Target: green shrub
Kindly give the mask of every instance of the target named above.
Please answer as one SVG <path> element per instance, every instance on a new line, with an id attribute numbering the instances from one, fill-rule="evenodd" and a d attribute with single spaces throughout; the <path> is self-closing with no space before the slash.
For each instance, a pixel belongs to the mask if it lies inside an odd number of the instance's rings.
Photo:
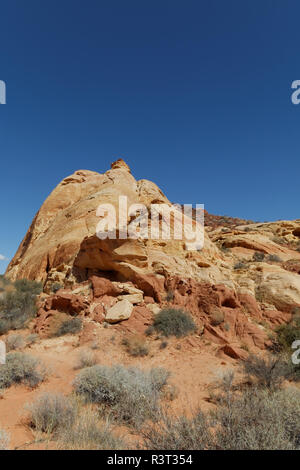
<path id="1" fill-rule="evenodd" d="M 36 297 L 42 290 L 42 285 L 34 281 L 30 281 L 25 279 L 15 281 L 14 285 L 15 289 L 11 291 L 6 292 L 0 302 L 0 334 L 4 334 L 8 331 L 14 329 L 20 329 L 26 326 L 26 325 L 36 314 Z"/>
<path id="2" fill-rule="evenodd" d="M 56 282 L 52 284 L 51 287 L 51 292 L 55 293 L 59 291 L 58 290 L 62 289 L 63 287 L 63 285 L 57 282 Z"/>
<path id="3" fill-rule="evenodd" d="M 75 420 L 76 414 L 76 405 L 73 400 L 70 399 L 61 394 L 49 393 L 45 393 L 38 397 L 35 402 L 27 405 L 26 408 L 29 412 L 29 416 L 30 426 L 41 432 L 52 433 L 62 427 L 69 428 Z"/>
<path id="4" fill-rule="evenodd" d="M 45 372 L 43 368 L 41 363 L 35 358 L 29 355 L 17 352 L 7 354 L 6 359 L 6 363 L 0 367 L 0 388 L 7 388 L 14 384 L 18 384 L 23 383 L 31 387 L 36 387 L 39 383 L 43 381 L 45 377 Z"/>
<path id="5" fill-rule="evenodd" d="M 58 336 L 57 337 L 69 334 L 75 334 L 81 331 L 82 327 L 82 319 L 78 317 L 74 317 L 76 318 L 72 318 L 65 320 L 64 319 L 58 327 L 54 334 L 54 336 Z"/>
<path id="6" fill-rule="evenodd" d="M 74 383 L 74 391 L 88 402 L 95 403 L 102 405 L 104 411 L 109 411 L 116 420 L 138 426 L 146 419 L 154 416 L 158 409 L 158 402 L 161 391 L 165 385 L 170 374 L 163 369 L 153 369 L 148 372 L 133 367 L 127 368 L 123 366 L 117 365 L 111 367 L 96 365 L 92 367 L 84 369 L 76 376 Z"/>
<path id="7" fill-rule="evenodd" d="M 291 346 L 294 341 L 300 339 L 300 317 L 296 316 L 288 323 L 280 326 L 276 329 L 277 335 L 277 340 L 280 350 L 289 352 L 291 350 Z"/>
<path id="8" fill-rule="evenodd" d="M 170 308 L 165 308 L 158 313 L 155 317 L 153 324 L 154 329 L 158 332 L 167 337 L 175 335 L 177 338 L 185 336 L 190 333 L 195 332 L 196 328 L 194 321 L 190 315 L 182 310 Z"/>

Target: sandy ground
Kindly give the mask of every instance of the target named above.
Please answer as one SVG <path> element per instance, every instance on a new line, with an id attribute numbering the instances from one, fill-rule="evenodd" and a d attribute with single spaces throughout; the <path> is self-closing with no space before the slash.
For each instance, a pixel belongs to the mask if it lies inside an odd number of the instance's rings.
<path id="1" fill-rule="evenodd" d="M 174 413 L 188 413 L 199 406 L 204 410 L 212 406 L 209 402 L 209 387 L 225 369 L 237 368 L 237 362 L 228 357 L 219 356 L 217 346 L 210 344 L 201 337 L 193 336 L 180 339 L 173 338 L 167 340 L 168 344 L 165 349 L 160 349 L 161 340 L 149 339 L 150 352 L 148 356 L 137 358 L 130 356 L 120 342 L 126 333 L 116 328 L 107 328 L 99 327 L 93 334 L 99 343 L 99 349 L 94 351 L 99 364 L 111 365 L 115 364 L 134 365 L 146 369 L 153 367 L 163 367 L 171 372 L 170 383 L 176 387 L 177 391 L 176 397 L 170 404 Z M 38 442 L 39 437 L 26 425 L 26 404 L 32 402 L 40 394 L 47 391 L 69 394 L 72 390 L 72 382 L 78 371 L 74 367 L 81 350 L 90 348 L 93 341 L 88 338 L 79 340 L 78 336 L 66 336 L 59 338 L 40 340 L 35 344 L 22 350 L 39 358 L 45 365 L 48 371 L 47 380 L 34 390 L 22 385 L 12 387 L 5 390 L 0 401 L 0 428 L 4 429 L 11 435 L 11 449 L 44 449 L 50 446 L 45 442 Z"/>

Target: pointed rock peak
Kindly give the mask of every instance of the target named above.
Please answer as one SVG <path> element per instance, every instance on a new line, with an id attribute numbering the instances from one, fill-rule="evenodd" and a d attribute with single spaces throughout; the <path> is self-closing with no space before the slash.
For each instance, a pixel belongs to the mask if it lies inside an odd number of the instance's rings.
<path id="1" fill-rule="evenodd" d="M 121 169 L 125 170 L 130 173 L 131 173 L 131 171 L 129 167 L 123 159 L 118 159 L 118 160 L 112 163 L 111 165 L 111 169 Z"/>

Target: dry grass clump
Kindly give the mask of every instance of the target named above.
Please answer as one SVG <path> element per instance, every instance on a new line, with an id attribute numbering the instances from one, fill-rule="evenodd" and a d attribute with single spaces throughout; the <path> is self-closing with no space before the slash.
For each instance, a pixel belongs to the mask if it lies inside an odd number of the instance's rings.
<path id="1" fill-rule="evenodd" d="M 35 387 L 45 379 L 45 370 L 41 362 L 37 359 L 28 354 L 24 354 L 19 352 L 8 353 L 6 357 L 6 363 L 0 367 L 0 388 L 7 388 L 14 384 L 25 384 L 33 388 Z"/>
<path id="2" fill-rule="evenodd" d="M 62 336 L 69 334 L 75 334 L 80 332 L 82 328 L 82 319 L 78 317 L 70 317 L 72 318 L 65 319 L 60 322 L 57 327 L 55 333 L 54 331 L 53 336 L 59 337 Z"/>
<path id="3" fill-rule="evenodd" d="M 71 427 L 62 427 L 58 436 L 58 448 L 66 450 L 118 450 L 125 449 L 125 445 L 122 439 L 113 434 L 111 426 L 107 420 L 104 424 L 100 419 L 98 415 L 93 409 L 82 409 Z"/>
<path id="4" fill-rule="evenodd" d="M 7 450 L 8 450 L 10 441 L 9 435 L 3 430 L 0 429 L 0 451 Z"/>
<path id="5" fill-rule="evenodd" d="M 157 412 L 160 393 L 166 384 L 169 376 L 168 372 L 161 368 L 154 368 L 149 371 L 144 371 L 138 368 L 131 367 L 127 368 L 120 365 L 115 365 L 110 367 L 97 365 L 92 367 L 84 369 L 76 376 L 74 383 L 74 391 L 87 402 L 94 403 L 102 406 L 103 412 L 109 413 L 115 420 L 136 426 L 137 427 L 147 419 L 153 417 Z"/>
<path id="6" fill-rule="evenodd" d="M 141 357 L 145 356 L 149 354 L 149 348 L 146 341 L 144 337 L 139 335 L 134 335 L 125 338 L 122 340 L 122 344 L 126 347 L 127 352 L 132 356 L 136 357 L 140 356 Z"/>
<path id="7" fill-rule="evenodd" d="M 224 322 L 224 315 L 223 311 L 219 309 L 215 309 L 211 314 L 210 317 L 210 321 L 213 326 L 217 326 L 222 323 Z"/>
<path id="8" fill-rule="evenodd" d="M 77 361 L 75 366 L 74 369 L 82 369 L 88 367 L 90 367 L 96 365 L 98 361 L 96 356 L 92 351 L 85 349 L 81 351 L 80 351 L 78 355 Z"/>
<path id="9" fill-rule="evenodd" d="M 52 433 L 62 427 L 69 428 L 75 420 L 77 410 L 75 401 L 59 393 L 44 393 L 37 398 L 34 402 L 27 405 L 26 408 L 29 413 L 29 420 L 30 426 L 38 431 L 48 433 Z"/>
<path id="10" fill-rule="evenodd" d="M 26 343 L 23 337 L 23 336 L 16 334 L 12 334 L 8 336 L 6 340 L 6 345 L 7 351 L 10 351 L 24 348 L 26 345 Z"/>

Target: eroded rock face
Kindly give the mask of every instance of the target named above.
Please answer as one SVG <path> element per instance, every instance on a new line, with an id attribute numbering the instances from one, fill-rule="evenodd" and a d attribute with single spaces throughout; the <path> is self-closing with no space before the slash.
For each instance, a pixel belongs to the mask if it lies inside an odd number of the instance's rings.
<path id="1" fill-rule="evenodd" d="M 104 174 L 83 170 L 78 171 L 63 180 L 49 196 L 38 212 L 16 254 L 8 267 L 6 274 L 10 279 L 26 278 L 44 281 L 45 291 L 49 293 L 54 282 L 59 282 L 66 287 L 86 280 L 91 276 L 110 277 L 114 281 L 132 281 L 143 289 L 147 283 L 149 295 L 153 295 L 155 281 L 153 279 L 169 273 L 192 277 L 209 282 L 221 281 L 223 277 L 220 266 L 222 258 L 217 247 L 206 237 L 204 248 L 201 253 L 186 252 L 184 241 L 178 240 L 107 239 L 101 241 L 96 235 L 96 230 L 99 219 L 96 214 L 99 205 L 109 203 L 116 208 L 118 222 L 119 196 L 127 196 L 128 207 L 132 204 L 145 204 L 150 212 L 150 205 L 163 203 L 171 205 L 167 198 L 155 184 L 146 180 L 136 181 L 125 162 L 120 160 L 112 164 L 111 169 Z M 128 215 L 127 224 L 131 221 Z"/>

